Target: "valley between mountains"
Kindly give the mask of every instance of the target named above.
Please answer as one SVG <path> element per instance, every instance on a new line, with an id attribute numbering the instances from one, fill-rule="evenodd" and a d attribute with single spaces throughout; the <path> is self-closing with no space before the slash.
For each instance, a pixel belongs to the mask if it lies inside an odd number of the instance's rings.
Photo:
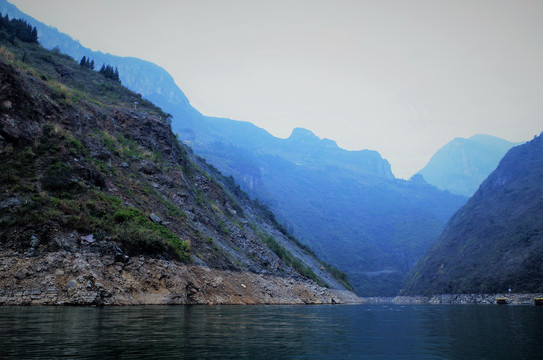
<path id="1" fill-rule="evenodd" d="M 344 303 L 359 302 L 361 297 L 436 296 L 443 294 L 470 294 L 539 293 L 543 291 L 543 217 L 543 164 L 541 135 L 526 143 L 515 143 L 483 134 L 454 139 L 437 151 L 428 164 L 409 180 L 396 178 L 388 161 L 375 150 L 348 151 L 306 129 L 295 128 L 287 139 L 278 138 L 249 122 L 206 116 L 197 111 L 165 70 L 150 62 L 92 51 L 70 37 L 26 15 L 5 0 L 0 0 L 0 12 L 26 20 L 31 35 L 36 30 L 39 41 L 13 34 L 14 24 L 0 30 L 0 161 L 2 165 L 0 203 L 0 304 L 165 304 Z M 117 78 L 91 67 L 82 57 L 97 64 L 116 69 Z"/>

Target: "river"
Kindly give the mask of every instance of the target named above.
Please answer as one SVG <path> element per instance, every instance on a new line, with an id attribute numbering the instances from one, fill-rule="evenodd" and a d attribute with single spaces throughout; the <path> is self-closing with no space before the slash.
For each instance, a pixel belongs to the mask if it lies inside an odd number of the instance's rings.
<path id="1" fill-rule="evenodd" d="M 543 355 L 543 339 L 541 329 L 543 322 L 543 307 L 529 306 L 465 305 L 416 305 L 412 306 L 384 305 L 356 305 L 316 306 L 148 306 L 126 307 L 0 307 L 0 358 L 19 359 L 282 359 L 541 359 Z"/>

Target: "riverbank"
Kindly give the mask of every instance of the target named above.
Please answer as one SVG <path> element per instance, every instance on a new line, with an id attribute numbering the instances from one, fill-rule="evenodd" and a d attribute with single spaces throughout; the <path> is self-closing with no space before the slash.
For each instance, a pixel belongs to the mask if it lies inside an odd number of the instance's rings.
<path id="1" fill-rule="evenodd" d="M 306 279 L 298 279 L 253 273 L 222 270 L 141 256 L 120 260 L 108 255 L 102 256 L 96 253 L 73 253 L 64 251 L 52 252 L 37 256 L 28 256 L 12 251 L 0 251 L 0 305 L 131 305 L 186 304 L 333 304 L 360 303 L 360 299 L 353 292 L 325 289 Z"/>
<path id="2" fill-rule="evenodd" d="M 516 305 L 534 305 L 534 298 L 543 298 L 543 293 L 530 294 L 522 293 L 503 293 L 501 294 L 446 294 L 430 296 L 407 296 L 385 297 L 368 297 L 362 298 L 364 304 L 384 304 L 407 305 L 427 305 L 456 304 L 497 304 L 497 299 L 505 299 L 507 304 Z"/>

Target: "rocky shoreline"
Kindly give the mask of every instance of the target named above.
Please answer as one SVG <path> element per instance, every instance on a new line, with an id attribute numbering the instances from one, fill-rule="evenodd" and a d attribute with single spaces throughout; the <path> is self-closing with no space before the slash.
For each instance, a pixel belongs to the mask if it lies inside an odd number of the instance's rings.
<path id="1" fill-rule="evenodd" d="M 515 305 L 534 305 L 534 299 L 543 297 L 543 293 L 537 293 L 533 294 L 527 293 L 504 293 L 500 294 L 446 294 L 430 296 L 407 296 L 385 297 L 368 297 L 362 298 L 364 304 L 384 304 L 407 305 L 433 305 L 456 304 L 497 304 L 497 299 L 505 299 L 506 304 Z"/>
<path id="2" fill-rule="evenodd" d="M 375 304 L 410 305 L 475 304 L 497 304 L 497 299 L 505 299 L 508 305 L 534 305 L 534 298 L 543 298 L 543 294 L 512 293 L 500 294 L 446 294 L 430 296 L 358 297 L 353 292 L 323 288 L 309 280 L 247 272 L 223 270 L 142 256 L 120 259 L 112 255 L 103 255 L 93 252 L 71 252 L 63 250 L 36 255 L 23 254 L 12 250 L 2 250 L 0 254 L 0 305 L 157 305 L 194 304 L 210 305 L 219 304 Z"/>
<path id="3" fill-rule="evenodd" d="M 309 280 L 233 271 L 219 270 L 206 267 L 140 256 L 120 261 L 113 256 L 103 256 L 93 252 L 81 253 L 62 251 L 30 256 L 11 251 L 0 251 L 0 305 L 132 305 L 165 304 L 333 304 L 360 303 L 360 299 L 353 292 L 325 289 Z"/>

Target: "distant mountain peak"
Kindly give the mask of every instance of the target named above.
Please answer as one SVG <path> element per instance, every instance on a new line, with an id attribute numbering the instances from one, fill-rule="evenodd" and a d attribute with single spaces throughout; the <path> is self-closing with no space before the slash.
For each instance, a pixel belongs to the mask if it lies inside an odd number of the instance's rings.
<path id="1" fill-rule="evenodd" d="M 291 135 L 287 138 L 291 140 L 306 139 L 311 139 L 317 141 L 321 139 L 310 130 L 304 128 L 298 127 L 293 129 Z"/>
<path id="2" fill-rule="evenodd" d="M 320 138 L 316 135 L 310 130 L 303 128 L 298 127 L 294 128 L 290 136 L 285 140 L 298 143 L 312 144 L 319 145 L 325 148 L 329 148 L 334 149 L 339 148 L 335 141 L 327 138 Z"/>
<path id="3" fill-rule="evenodd" d="M 484 134 L 478 133 L 480 134 L 475 134 L 468 138 L 469 139 L 473 140 L 482 139 L 493 139 L 504 140 L 498 137 L 486 134 Z"/>
<path id="4" fill-rule="evenodd" d="M 448 190 L 453 193 L 467 196 L 471 196 L 477 189 L 483 180 L 494 170 L 505 153 L 512 147 L 521 143 L 514 143 L 494 136 L 483 134 L 476 134 L 468 138 L 457 137 L 446 144 L 434 154 L 428 164 L 417 173 L 422 174 L 427 182 L 443 190 Z"/>

